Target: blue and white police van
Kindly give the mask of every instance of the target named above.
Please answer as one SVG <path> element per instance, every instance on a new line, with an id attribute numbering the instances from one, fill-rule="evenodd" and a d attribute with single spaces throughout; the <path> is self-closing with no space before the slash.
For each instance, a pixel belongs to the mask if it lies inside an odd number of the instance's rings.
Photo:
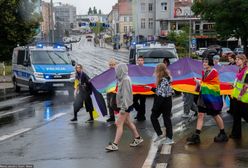
<path id="1" fill-rule="evenodd" d="M 22 46 L 14 48 L 12 58 L 12 79 L 14 86 L 16 92 L 19 92 L 21 88 L 28 88 L 31 94 L 35 94 L 39 91 L 47 91 L 64 90 L 68 90 L 69 95 L 73 95 L 73 85 L 75 78 L 75 71 L 73 66 L 75 65 L 75 61 L 71 60 L 67 51 L 65 47 L 57 44 L 55 44 L 52 46 L 47 46 L 44 44 L 38 44 L 35 46 Z"/>

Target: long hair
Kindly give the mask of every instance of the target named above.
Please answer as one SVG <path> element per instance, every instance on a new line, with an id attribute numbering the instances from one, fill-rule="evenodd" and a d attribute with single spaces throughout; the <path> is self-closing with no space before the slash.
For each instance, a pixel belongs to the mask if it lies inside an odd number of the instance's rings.
<path id="1" fill-rule="evenodd" d="M 161 82 L 163 77 L 170 77 L 170 74 L 165 64 L 163 63 L 161 63 L 156 66 L 154 74 L 155 74 L 156 78 L 156 86 L 160 86 L 159 85 Z"/>

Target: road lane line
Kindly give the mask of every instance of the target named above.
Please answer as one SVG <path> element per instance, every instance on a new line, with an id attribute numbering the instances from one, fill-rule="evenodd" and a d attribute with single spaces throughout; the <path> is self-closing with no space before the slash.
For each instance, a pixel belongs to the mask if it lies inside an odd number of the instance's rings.
<path id="1" fill-rule="evenodd" d="M 156 168 L 166 168 L 167 167 L 167 163 L 158 163 L 157 165 L 156 163 Z"/>
<path id="2" fill-rule="evenodd" d="M 18 130 L 10 134 L 7 134 L 0 137 L 0 142 L 12 137 L 16 136 L 23 133 L 28 131 L 32 129 L 30 128 L 25 128 Z"/>
<path id="3" fill-rule="evenodd" d="M 171 152 L 171 145 L 163 145 L 161 152 L 161 154 L 170 154 Z"/>
<path id="4" fill-rule="evenodd" d="M 158 150 L 158 146 L 152 141 L 148 155 L 142 167 L 143 168 L 151 168 L 154 160 L 156 156 Z M 153 137 L 152 139 L 154 139 Z M 155 134 L 154 135 L 155 137 Z"/>
<path id="5" fill-rule="evenodd" d="M 48 121 L 52 121 L 56 119 L 65 115 L 67 114 L 65 113 L 59 113 L 51 117 Z"/>
<path id="6" fill-rule="evenodd" d="M 12 114 L 17 113 L 21 111 L 25 110 L 25 108 L 23 108 L 13 111 L 5 113 L 1 115 L 0 114 L 0 118 L 2 118 L 4 116 Z"/>
<path id="7" fill-rule="evenodd" d="M 20 100 L 22 100 L 33 97 L 34 96 L 28 96 L 24 97 L 19 99 Z"/>

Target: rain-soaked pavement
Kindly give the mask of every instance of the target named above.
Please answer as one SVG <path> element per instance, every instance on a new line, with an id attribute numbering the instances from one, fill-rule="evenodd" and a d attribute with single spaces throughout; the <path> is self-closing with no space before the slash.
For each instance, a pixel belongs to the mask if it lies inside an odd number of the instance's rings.
<path id="1" fill-rule="evenodd" d="M 0 165 L 14 164 L 19 165 L 30 164 L 37 168 L 79 168 L 84 167 L 103 168 L 139 168 L 147 164 L 149 168 L 158 166 L 175 168 L 184 167 L 194 168 L 223 167 L 227 168 L 242 167 L 248 167 L 248 145 L 247 124 L 244 123 L 243 134 L 244 135 L 241 141 L 236 141 L 230 140 L 226 143 L 222 144 L 213 143 L 213 138 L 219 131 L 211 119 L 207 117 L 204 129 L 201 135 L 202 144 L 195 146 L 186 145 L 186 137 L 195 130 L 195 118 L 188 120 L 182 119 L 183 107 L 182 96 L 175 97 L 173 100 L 173 114 L 172 119 L 176 144 L 169 146 L 163 145 L 157 146 L 151 143 L 154 132 L 149 119 L 152 102 L 152 97 L 147 99 L 147 120 L 144 122 L 135 122 L 137 127 L 145 141 L 141 146 L 134 148 L 129 147 L 132 137 L 130 131 L 125 131 L 119 147 L 119 152 L 107 153 L 104 148 L 114 138 L 115 132 L 115 127 L 113 123 L 106 123 L 104 119 L 100 119 L 90 124 L 84 123 L 88 119 L 88 115 L 83 108 L 79 113 L 79 120 L 76 124 L 69 121 L 72 117 L 72 101 L 68 97 L 67 92 L 60 91 L 53 94 L 49 93 L 41 93 L 35 96 L 29 95 L 28 91 L 24 90 L 17 94 L 11 89 L 0 92 Z M 83 65 L 86 72 L 92 77 L 100 73 L 108 68 L 108 61 L 111 57 L 115 57 L 119 62 L 127 62 L 128 58 L 128 52 L 114 52 L 108 49 L 97 48 L 90 42 L 88 42 L 83 38 L 81 42 L 73 45 L 73 49 L 70 54 L 72 58 Z M 230 132 L 231 122 L 231 117 L 225 113 L 223 114 L 226 125 L 227 132 Z M 132 112 L 133 119 L 137 112 Z"/>

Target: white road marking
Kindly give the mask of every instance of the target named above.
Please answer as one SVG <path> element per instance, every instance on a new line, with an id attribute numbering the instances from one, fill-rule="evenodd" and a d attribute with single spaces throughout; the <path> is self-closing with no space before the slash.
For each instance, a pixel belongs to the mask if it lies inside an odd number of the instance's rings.
<path id="1" fill-rule="evenodd" d="M 180 100 L 184 99 L 183 98 L 182 96 L 178 96 L 180 97 L 173 98 L 173 102 Z"/>
<path id="2" fill-rule="evenodd" d="M 162 149 L 160 154 L 170 154 L 171 152 L 171 145 L 163 145 Z"/>
<path id="3" fill-rule="evenodd" d="M 153 142 L 152 141 L 151 145 L 148 155 L 142 167 L 143 168 L 151 168 L 154 160 L 156 156 L 158 150 L 158 146 Z M 153 137 L 152 139 L 154 139 Z M 154 135 L 155 137 L 155 134 Z"/>
<path id="4" fill-rule="evenodd" d="M 53 117 L 48 120 L 48 121 L 52 121 L 56 119 L 65 115 L 67 114 L 65 113 L 59 113 L 53 116 Z"/>
<path id="5" fill-rule="evenodd" d="M 0 137 L 0 142 L 7 139 L 18 135 L 28 131 L 32 129 L 30 128 L 24 128 L 19 130 L 18 130 L 10 134 L 7 134 Z"/>
<path id="6" fill-rule="evenodd" d="M 172 106 L 172 110 L 174 110 L 178 108 L 183 106 L 183 102 L 180 103 L 174 106 Z"/>
<path id="7" fill-rule="evenodd" d="M 28 96 L 24 97 L 19 99 L 20 100 L 22 100 L 33 97 L 34 96 Z"/>
<path id="8" fill-rule="evenodd" d="M 7 115 L 17 113 L 24 110 L 24 108 L 23 108 L 13 111 L 5 113 L 1 115 L 0 114 L 0 118 Z"/>
<path id="9" fill-rule="evenodd" d="M 156 163 L 156 168 L 166 168 L 167 167 L 167 163 L 158 163 L 157 165 Z"/>

